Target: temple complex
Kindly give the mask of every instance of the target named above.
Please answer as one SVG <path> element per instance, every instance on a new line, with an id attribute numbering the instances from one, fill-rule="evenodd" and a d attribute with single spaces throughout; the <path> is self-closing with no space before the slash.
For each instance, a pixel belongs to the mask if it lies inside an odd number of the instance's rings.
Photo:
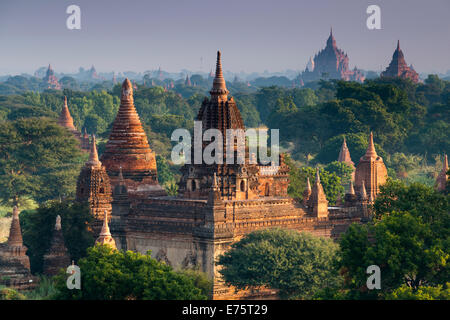
<path id="1" fill-rule="evenodd" d="M 400 48 L 400 44 L 398 39 L 397 47 L 394 53 L 391 61 L 389 65 L 385 71 L 380 74 L 380 77 L 391 77 L 389 78 L 399 77 L 405 79 L 409 79 L 416 83 L 419 81 L 419 77 L 418 73 L 414 70 L 412 66 L 408 67 L 405 60 L 403 52 Z"/>
<path id="2" fill-rule="evenodd" d="M 367 194 L 369 200 L 372 201 L 374 200 L 379 192 L 379 186 L 385 183 L 387 179 L 387 169 L 381 157 L 377 155 L 374 144 L 373 140 L 373 136 L 372 132 L 370 133 L 369 144 L 367 150 L 364 156 L 360 158 L 360 160 L 356 168 L 355 175 L 355 185 L 357 192 Z"/>
<path id="3" fill-rule="evenodd" d="M 30 264 L 29 257 L 26 255 L 27 247 L 23 245 L 22 235 L 19 217 L 19 210 L 17 206 L 14 206 L 12 215 L 12 219 L 8 241 L 5 243 L 0 243 L 0 284 L 20 290 L 32 290 L 37 284 L 38 279 L 30 274 Z"/>
<path id="4" fill-rule="evenodd" d="M 449 177 L 448 172 L 449 168 L 448 163 L 448 159 L 447 155 L 444 155 L 443 167 L 442 168 L 436 180 L 436 189 L 439 191 L 443 191 L 446 189 L 446 185 Z"/>
<path id="5" fill-rule="evenodd" d="M 289 183 L 288 168 L 281 153 L 278 163 L 263 164 L 244 142 L 244 148 L 239 148 L 241 141 L 235 137 L 227 144 L 227 129 L 246 130 L 235 101 L 229 94 L 223 74 L 221 56 L 218 51 L 215 74 L 209 98 L 204 98 L 196 119 L 202 123 L 202 133 L 209 129 L 217 129 L 223 133 L 222 150 L 214 155 L 216 161 L 211 164 L 202 159 L 200 163 L 195 162 L 194 152 L 191 152 L 191 161 L 182 165 L 178 196 L 168 196 L 157 182 L 157 172 L 155 156 L 150 148 L 133 103 L 133 93 L 130 81 L 126 79 L 122 86 L 121 104 L 104 153 L 99 161 L 93 140 L 90 159 L 80 173 L 77 186 L 77 200 L 90 202 L 92 213 L 103 223 L 98 242 L 111 243 L 111 233 L 117 248 L 145 253 L 151 249 L 153 257 L 176 268 L 198 268 L 214 279 L 214 288 L 211 296 L 216 299 L 254 298 L 273 297 L 274 293 L 268 290 L 235 293 L 233 288 L 225 286 L 215 264 L 216 258 L 247 233 L 263 228 L 277 227 L 310 232 L 316 235 L 337 239 L 351 223 L 366 221 L 368 217 L 369 193 L 373 200 L 380 186 L 385 180 L 386 169 L 381 158 L 376 155 L 371 134 L 368 151 L 357 166 L 356 193 L 352 182 L 342 205 L 330 207 L 317 171 L 313 187 L 308 180 L 302 204 L 289 197 L 287 191 Z M 346 162 L 351 161 L 345 142 L 339 159 Z M 227 148 L 235 161 L 226 161 Z M 204 141 L 201 146 L 203 152 L 209 145 Z M 111 213 L 110 232 L 107 219 Z"/>
<path id="6" fill-rule="evenodd" d="M 47 89 L 52 89 L 61 90 L 61 86 L 56 77 L 52 68 L 50 64 L 49 65 L 45 76 L 42 80 L 46 83 Z"/>
<path id="7" fill-rule="evenodd" d="M 58 215 L 57 217 L 50 246 L 43 258 L 43 274 L 51 276 L 58 274 L 60 269 L 62 268 L 66 269 L 70 263 L 70 257 L 67 249 L 64 242 L 64 237 L 62 232 L 61 221 L 61 217 Z"/>
<path id="8" fill-rule="evenodd" d="M 329 37 L 326 43 L 326 47 L 315 55 L 314 59 L 310 59 L 304 72 L 298 77 L 298 81 L 305 83 L 311 81 L 317 81 L 321 79 L 336 79 L 350 81 L 356 81 L 363 82 L 365 78 L 364 74 L 355 67 L 352 71 L 349 67 L 349 59 L 347 54 L 337 47 L 335 39 L 331 29 Z"/>

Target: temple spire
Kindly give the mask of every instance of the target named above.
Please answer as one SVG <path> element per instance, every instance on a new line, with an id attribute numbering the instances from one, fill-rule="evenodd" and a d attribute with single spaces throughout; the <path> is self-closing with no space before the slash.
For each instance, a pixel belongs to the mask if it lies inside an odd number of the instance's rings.
<path id="1" fill-rule="evenodd" d="M 96 144 L 96 139 L 94 133 L 92 136 L 92 141 L 90 150 L 90 154 L 88 162 L 85 164 L 92 166 L 97 167 L 101 166 L 101 162 L 99 161 L 97 149 Z"/>
<path id="2" fill-rule="evenodd" d="M 61 218 L 59 214 L 56 218 L 55 226 L 55 230 L 61 230 Z"/>
<path id="3" fill-rule="evenodd" d="M 12 214 L 12 220 L 10 228 L 10 232 L 8 240 L 8 245 L 12 247 L 19 247 L 23 246 L 23 242 L 20 224 L 19 215 L 19 210 L 17 206 L 14 206 Z"/>
<path id="4" fill-rule="evenodd" d="M 98 244 L 107 245 L 113 248 L 114 249 L 116 249 L 116 246 L 115 241 L 111 235 L 108 223 L 108 212 L 109 211 L 105 210 L 104 215 L 104 219 L 102 228 L 100 234 L 95 243 Z"/>
<path id="5" fill-rule="evenodd" d="M 367 198 L 367 194 L 365 186 L 365 183 L 363 179 L 361 189 L 361 198 L 362 200 L 366 200 Z"/>
<path id="6" fill-rule="evenodd" d="M 320 184 L 320 181 L 319 168 L 316 168 L 316 177 L 315 184 Z"/>
<path id="7" fill-rule="evenodd" d="M 400 42 L 398 39 L 397 46 L 397 51 L 400 51 Z"/>
<path id="8" fill-rule="evenodd" d="M 373 140 L 373 134 L 371 131 L 369 138 L 369 142 L 368 147 L 364 156 L 364 158 L 375 158 L 378 156 L 376 152 Z"/>
<path id="9" fill-rule="evenodd" d="M 348 194 L 355 195 L 354 184 L 353 186 L 353 181 L 350 181 L 350 185 L 349 189 Z"/>
<path id="10" fill-rule="evenodd" d="M 213 82 L 212 90 L 210 92 L 212 96 L 218 96 L 225 100 L 227 99 L 227 95 L 229 92 L 226 87 L 225 78 L 224 80 L 221 61 L 221 52 L 219 51 L 217 52 L 216 73 Z"/>
<path id="11" fill-rule="evenodd" d="M 67 97 L 65 95 L 64 97 L 64 101 L 62 109 L 60 116 L 58 120 L 58 124 L 69 129 L 75 130 L 74 124 L 73 123 L 73 119 L 70 114 L 68 107 L 67 101 Z"/>

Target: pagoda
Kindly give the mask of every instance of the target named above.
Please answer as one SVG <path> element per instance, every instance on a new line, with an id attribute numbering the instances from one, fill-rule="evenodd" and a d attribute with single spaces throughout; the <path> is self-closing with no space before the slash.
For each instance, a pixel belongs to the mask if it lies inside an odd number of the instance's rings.
<path id="1" fill-rule="evenodd" d="M 379 192 L 379 186 L 385 183 L 387 179 L 387 170 L 382 158 L 377 155 L 374 144 L 373 139 L 373 135 L 371 131 L 369 139 L 369 144 L 366 152 L 364 156 L 360 158 L 360 162 L 358 164 L 356 168 L 355 175 L 355 185 L 357 193 L 361 195 L 365 194 L 369 200 L 374 200 Z"/>
<path id="2" fill-rule="evenodd" d="M 99 160 L 97 150 L 95 137 L 93 134 L 89 159 L 85 164 L 80 173 L 77 181 L 76 196 L 76 200 L 79 202 L 87 201 L 92 215 L 94 216 L 93 230 L 95 235 L 99 233 L 105 211 L 110 213 L 112 209 L 112 190 L 109 177 L 105 168 Z"/>
<path id="3" fill-rule="evenodd" d="M 354 180 L 355 172 L 355 167 L 354 163 L 351 159 L 350 153 L 346 143 L 346 139 L 344 135 L 343 143 L 340 150 L 338 158 L 338 162 L 342 162 L 346 164 L 352 168 L 353 169 L 352 174 L 352 180 Z"/>
<path id="4" fill-rule="evenodd" d="M 44 254 L 43 273 L 46 275 L 50 275 L 52 276 L 58 274 L 60 269 L 69 267 L 70 261 L 70 257 L 67 249 L 64 242 L 64 237 L 62 231 L 61 222 L 61 218 L 59 215 L 56 217 L 56 221 L 51 242 L 50 247 L 45 255 Z"/>
<path id="5" fill-rule="evenodd" d="M 52 89 L 61 90 L 61 86 L 56 77 L 52 68 L 50 64 L 49 64 L 45 77 L 44 76 L 43 80 L 46 84 L 48 89 Z"/>
<path id="6" fill-rule="evenodd" d="M 19 210 L 17 206 L 14 206 L 12 215 L 12 219 L 8 241 L 5 243 L 0 243 L 0 284 L 20 290 L 32 290 L 37 284 L 38 279 L 30 274 L 30 263 L 29 258 L 26 254 L 27 248 L 23 243 L 19 217 Z"/>
<path id="7" fill-rule="evenodd" d="M 120 166 L 129 192 L 140 192 L 148 194 L 165 194 L 164 190 L 159 184 L 157 178 L 157 170 L 155 154 L 151 149 L 137 112 L 134 105 L 132 84 L 127 77 L 122 84 L 121 102 L 118 113 L 114 121 L 105 150 L 101 157 L 101 161 L 105 167 L 110 179 L 113 188 L 118 182 L 119 170 Z"/>
<path id="8" fill-rule="evenodd" d="M 106 210 L 104 215 L 105 219 L 103 220 L 103 224 L 99 237 L 96 239 L 95 244 L 105 245 L 109 246 L 113 249 L 117 249 L 116 246 L 115 241 L 110 232 L 109 226 L 108 223 L 109 223 L 108 218 L 108 213 Z"/>
<path id="9" fill-rule="evenodd" d="M 298 80 L 304 82 L 313 81 L 317 81 L 321 79 L 334 79 L 363 82 L 365 78 L 362 72 L 356 68 L 352 70 L 349 67 L 349 59 L 347 54 L 337 47 L 336 41 L 333 35 L 332 29 L 331 28 L 329 37 L 327 40 L 325 48 L 317 53 L 314 57 L 314 60 L 310 59 L 304 72 L 300 75 Z"/>
<path id="10" fill-rule="evenodd" d="M 398 39 L 396 51 L 395 49 L 391 62 L 385 71 L 380 74 L 380 77 L 388 77 L 393 78 L 397 77 L 405 79 L 411 79 L 414 83 L 418 83 L 419 79 L 419 75 L 413 68 L 408 66 L 405 60 L 403 52 L 400 48 L 400 43 Z"/>

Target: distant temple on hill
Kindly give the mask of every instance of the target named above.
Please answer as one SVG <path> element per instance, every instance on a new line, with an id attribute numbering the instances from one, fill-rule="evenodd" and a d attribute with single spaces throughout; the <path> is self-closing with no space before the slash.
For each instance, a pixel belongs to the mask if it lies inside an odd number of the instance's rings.
<path id="1" fill-rule="evenodd" d="M 335 39 L 331 29 L 329 37 L 326 43 L 326 47 L 315 55 L 314 59 L 310 59 L 304 72 L 296 79 L 301 83 L 305 83 L 311 81 L 316 81 L 322 79 L 336 79 L 350 81 L 356 81 L 363 82 L 365 78 L 364 74 L 359 70 L 356 67 L 352 70 L 349 69 L 349 59 L 347 54 L 337 47 Z"/>
<path id="2" fill-rule="evenodd" d="M 371 134 L 367 151 L 356 167 L 355 185 L 351 182 L 343 205 L 330 207 L 321 183 L 319 170 L 312 187 L 308 181 L 302 204 L 288 196 L 287 190 L 289 183 L 288 168 L 281 153 L 278 165 L 260 163 L 256 156 L 246 148 L 243 163 L 221 164 L 193 163 L 182 165 L 178 196 L 168 196 L 158 182 L 155 155 L 150 147 L 134 105 L 132 84 L 127 78 L 122 85 L 121 103 L 105 151 L 99 160 L 93 139 L 90 158 L 81 172 L 77 184 L 77 201 L 87 201 L 96 220 L 95 230 L 101 243 L 108 242 L 119 250 L 124 249 L 145 253 L 151 249 L 153 257 L 177 268 L 197 267 L 214 279 L 214 288 L 210 295 L 216 299 L 254 298 L 273 297 L 275 292 L 264 290 L 256 292 L 243 291 L 236 294 L 233 288 L 225 287 L 215 264 L 216 258 L 247 233 L 263 228 L 277 227 L 311 232 L 316 235 L 336 239 L 354 222 L 365 222 L 369 215 L 368 205 L 375 199 L 379 186 L 386 181 L 387 171 L 382 159 L 376 153 Z M 229 94 L 222 71 L 221 55 L 218 51 L 216 69 L 209 98 L 205 98 L 198 112 L 197 120 L 202 122 L 202 130 L 218 129 L 224 133 L 228 129 L 246 129 L 234 99 Z M 351 161 L 347 148 L 339 158 L 345 162 Z M 230 143 L 236 156 L 237 141 Z M 108 226 L 105 217 L 110 217 L 110 233 Z M 222 145 L 226 151 L 227 143 L 225 138 Z"/>
<path id="3" fill-rule="evenodd" d="M 61 86 L 56 77 L 52 68 L 50 64 L 49 65 L 45 76 L 43 79 L 47 86 L 47 89 L 52 89 L 61 90 Z"/>
<path id="4" fill-rule="evenodd" d="M 412 65 L 408 67 L 405 60 L 403 52 L 400 48 L 400 43 L 398 39 L 397 47 L 394 53 L 391 61 L 389 65 L 384 72 L 380 73 L 380 77 L 391 78 L 399 77 L 405 79 L 411 79 L 416 84 L 419 80 L 419 75 L 414 69 Z"/>

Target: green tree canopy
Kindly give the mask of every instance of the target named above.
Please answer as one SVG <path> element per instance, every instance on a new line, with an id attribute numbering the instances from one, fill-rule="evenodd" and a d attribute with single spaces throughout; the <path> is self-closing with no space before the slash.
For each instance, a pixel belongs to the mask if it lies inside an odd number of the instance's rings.
<path id="1" fill-rule="evenodd" d="M 77 261 L 85 255 L 87 248 L 93 245 L 94 241 L 93 234 L 90 230 L 89 226 L 93 219 L 91 214 L 87 205 L 71 201 L 58 202 L 60 201 L 50 201 L 41 204 L 39 208 L 35 210 L 29 210 L 23 211 L 20 215 L 20 220 L 24 243 L 28 248 L 27 254 L 30 258 L 32 272 L 42 273 L 43 257 L 50 246 L 57 215 L 61 215 L 62 225 L 62 230 L 64 237 L 65 243 L 72 260 Z"/>
<path id="2" fill-rule="evenodd" d="M 66 286 L 67 275 L 63 273 L 57 276 L 56 287 L 59 291 L 55 298 L 58 299 L 93 300 L 206 300 L 205 288 L 210 288 L 203 277 L 199 280 L 198 276 L 187 273 L 174 271 L 171 267 L 152 258 L 149 251 L 145 256 L 137 252 L 112 250 L 109 246 L 97 245 L 87 250 L 87 256 L 78 262 L 81 272 L 81 290 L 69 290 Z"/>
<path id="3" fill-rule="evenodd" d="M 279 290 L 279 294 L 282 299 L 305 299 L 310 298 L 321 289 L 328 287 L 332 288 L 338 286 L 341 280 L 333 261 L 337 257 L 338 247 L 331 239 L 316 237 L 307 233 L 300 233 L 294 230 L 272 229 L 265 229 L 248 234 L 238 242 L 232 245 L 231 249 L 218 258 L 218 265 L 222 266 L 219 272 L 223 275 L 225 281 L 228 285 L 232 285 L 239 289 L 244 289 L 263 286 Z"/>
<path id="4" fill-rule="evenodd" d="M 52 121 L 45 118 L 24 118 L 13 121 L 0 121 L 0 200 L 5 203 L 11 200 L 16 204 L 21 197 L 31 197 L 38 201 L 41 201 L 74 194 L 76 179 L 83 160 L 78 141 L 69 132 Z"/>

